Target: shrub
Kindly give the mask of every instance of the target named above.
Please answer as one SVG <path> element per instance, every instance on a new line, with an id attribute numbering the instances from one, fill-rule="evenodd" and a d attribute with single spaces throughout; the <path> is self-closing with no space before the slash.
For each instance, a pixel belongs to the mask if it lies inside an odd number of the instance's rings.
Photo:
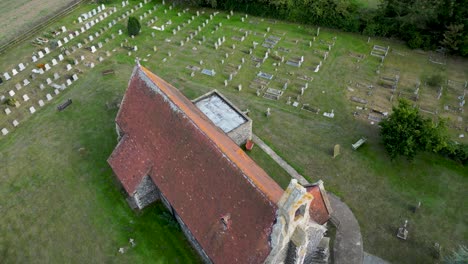
<path id="1" fill-rule="evenodd" d="M 140 23 L 139 23 L 138 19 L 132 16 L 130 16 L 128 20 L 128 24 L 127 27 L 128 33 L 130 36 L 134 36 L 139 34 L 141 27 Z"/>
<path id="2" fill-rule="evenodd" d="M 438 87 L 442 85 L 444 81 L 444 79 L 442 75 L 438 74 L 434 74 L 434 75 L 428 77 L 426 81 L 428 85 L 434 87 Z"/>
<path id="3" fill-rule="evenodd" d="M 16 103 L 16 100 L 13 98 L 9 98 L 7 99 L 6 99 L 4 103 L 9 106 L 10 106 L 14 107 Z"/>

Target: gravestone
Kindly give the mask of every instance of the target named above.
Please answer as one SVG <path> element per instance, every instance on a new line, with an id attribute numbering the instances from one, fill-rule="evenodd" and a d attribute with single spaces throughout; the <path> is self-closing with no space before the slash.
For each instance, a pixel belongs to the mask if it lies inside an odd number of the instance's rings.
<path id="1" fill-rule="evenodd" d="M 59 61 L 63 61 L 64 60 L 64 56 L 61 54 L 59 54 L 58 57 Z"/>
<path id="2" fill-rule="evenodd" d="M 6 136 L 9 132 L 6 128 L 2 128 L 2 130 L 1 131 L 3 136 Z"/>
<path id="3" fill-rule="evenodd" d="M 91 52 L 94 53 L 97 51 L 95 47 L 96 46 L 91 46 Z"/>
<path id="4" fill-rule="evenodd" d="M 99 42 L 98 44 L 98 48 L 102 48 L 103 45 L 102 42 Z"/>
<path id="5" fill-rule="evenodd" d="M 69 64 L 66 65 L 66 70 L 68 71 L 72 70 L 72 66 Z"/>
<path id="6" fill-rule="evenodd" d="M 16 93 L 12 90 L 11 91 L 10 89 L 9 94 L 12 98 L 15 94 Z"/>
<path id="7" fill-rule="evenodd" d="M 397 235 L 397 237 L 403 240 L 407 240 L 408 234 L 407 226 L 408 222 L 408 220 L 405 220 L 404 225 L 402 227 L 398 228 Z"/>
<path id="8" fill-rule="evenodd" d="M 19 67 L 19 71 L 23 71 L 25 68 L 24 64 L 22 63 L 21 63 L 17 66 Z"/>
<path id="9" fill-rule="evenodd" d="M 54 59 L 52 59 L 52 66 L 53 66 L 57 65 L 57 61 L 54 57 Z"/>
<path id="10" fill-rule="evenodd" d="M 16 83 L 15 86 L 16 89 L 19 90 L 22 88 L 21 84 L 20 83 Z"/>
<path id="11" fill-rule="evenodd" d="M 14 76 L 18 74 L 18 71 L 16 69 L 12 69 L 12 76 Z"/>
<path id="12" fill-rule="evenodd" d="M 267 108 L 266 115 L 268 117 L 271 115 L 270 108 Z"/>
<path id="13" fill-rule="evenodd" d="M 63 41 L 65 44 L 68 43 L 68 39 L 69 38 L 65 37 L 64 36 Z"/>
<path id="14" fill-rule="evenodd" d="M 51 69 L 50 65 L 49 64 L 45 64 L 44 67 L 45 67 L 45 71 L 47 71 Z"/>
<path id="15" fill-rule="evenodd" d="M 4 108 L 6 109 L 4 111 L 6 115 L 9 115 L 11 112 L 12 111 L 8 108 Z"/>
<path id="16" fill-rule="evenodd" d="M 37 62 L 37 60 L 38 60 L 36 56 L 32 56 L 32 60 L 33 62 Z"/>
<path id="17" fill-rule="evenodd" d="M 336 158 L 340 153 L 340 145 L 338 144 L 337 143 L 334 147 L 333 158 Z"/>
<path id="18" fill-rule="evenodd" d="M 47 77 L 46 82 L 49 86 L 52 82 L 53 81 L 49 78 L 48 79 Z"/>
<path id="19" fill-rule="evenodd" d="M 69 86 L 72 84 L 72 81 L 69 79 L 66 80 L 66 85 Z"/>
<path id="20" fill-rule="evenodd" d="M 23 86 L 26 86 L 30 84 L 29 80 L 28 79 L 24 79 L 23 82 Z"/>
<path id="21" fill-rule="evenodd" d="M 56 80 L 60 78 L 59 74 L 58 73 L 54 73 L 54 79 Z"/>
<path id="22" fill-rule="evenodd" d="M 34 106 L 31 106 L 29 109 L 30 113 L 33 114 L 36 112 L 36 108 L 35 110 Z"/>
<path id="23" fill-rule="evenodd" d="M 54 98 L 49 94 L 47 94 L 46 97 L 47 100 L 50 101 Z"/>
<path id="24" fill-rule="evenodd" d="M 29 97 L 27 94 L 25 94 L 22 96 L 24 101 L 26 102 L 29 101 L 30 98 Z"/>
<path id="25" fill-rule="evenodd" d="M 16 127 L 20 124 L 19 123 L 17 120 L 13 120 L 12 123 L 13 126 Z"/>
<path id="26" fill-rule="evenodd" d="M 38 103 L 40 107 L 43 107 L 45 104 L 43 100 L 39 100 Z"/>
<path id="27" fill-rule="evenodd" d="M 41 90 L 45 89 L 45 86 L 42 82 L 39 86 L 40 90 Z"/>

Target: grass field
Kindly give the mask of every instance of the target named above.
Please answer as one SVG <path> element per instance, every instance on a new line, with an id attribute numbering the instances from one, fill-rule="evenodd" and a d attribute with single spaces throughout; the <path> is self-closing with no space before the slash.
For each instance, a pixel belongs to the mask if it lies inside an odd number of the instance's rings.
<path id="1" fill-rule="evenodd" d="M 63 63 L 17 93 L 28 93 L 32 97 L 9 115 L 0 112 L 0 127 L 8 127 L 10 134 L 0 138 L 0 173 L 3 183 L 0 187 L 1 210 L 0 232 L 7 235 L 0 237 L 0 258 L 12 262 L 28 262 L 35 260 L 54 262 L 69 260 L 82 263 L 91 261 L 122 262 L 190 263 L 198 261 L 182 235 L 159 205 L 147 209 L 140 215 L 128 210 L 121 190 L 105 161 L 116 143 L 113 120 L 117 111 L 112 105 L 123 96 L 136 56 L 141 57 L 141 63 L 177 87 L 191 99 L 216 88 L 242 109 L 249 109 L 256 134 L 301 173 L 313 181 L 323 179 L 327 188 L 341 197 L 351 208 L 360 222 L 365 250 L 396 263 L 429 263 L 433 261 L 430 254 L 432 245 L 438 241 L 446 251 L 467 240 L 466 190 L 468 185 L 466 168 L 432 154 L 421 154 L 411 163 L 404 160 L 390 161 L 379 141 L 378 127 L 361 116 L 353 117 L 357 105 L 348 100 L 352 93 L 368 96 L 354 86 L 356 82 L 376 85 L 380 77 L 375 72 L 379 60 L 368 55 L 374 44 L 393 47 L 382 68 L 382 74 L 400 71 L 402 91 L 426 73 L 442 72 L 445 78 L 460 81 L 468 79 L 468 61 L 449 57 L 445 66 L 429 64 L 425 53 L 411 51 L 400 44 L 383 39 L 376 39 L 367 44 L 367 37 L 322 29 L 319 38 L 308 47 L 316 28 L 250 17 L 243 23 L 237 13 L 229 21 L 222 12 L 192 40 L 181 47 L 179 43 L 205 21 L 213 11 L 208 10 L 189 25 L 187 21 L 196 11 L 167 10 L 166 15 L 162 6 L 142 21 L 142 34 L 134 39 L 117 35 L 119 29 L 125 30 L 123 20 L 93 42 L 102 41 L 114 33 L 116 38 L 104 44 L 104 48 L 95 54 L 81 48 L 70 56 L 86 55 L 86 60 L 98 64 L 92 71 L 82 63 L 74 67 L 80 79 L 34 115 L 28 113 L 28 107 L 35 104 L 54 89 L 39 90 L 38 85 L 57 71 L 62 77 L 68 74 Z M 305 56 L 304 64 L 300 69 L 288 65 L 272 66 L 276 61 L 270 58 L 257 69 L 251 57 L 263 57 L 266 48 L 261 47 L 268 26 L 271 34 L 282 38 L 272 53 L 280 47 L 291 50 L 278 53 L 288 58 Z M 259 71 L 275 74 L 270 86 L 280 90 L 285 80 L 289 80 L 289 87 L 278 102 L 256 96 L 256 89 L 249 88 Z M 0 58 L 0 73 L 10 69 L 22 61 L 27 62 L 35 48 L 26 42 Z M 287 185 L 289 176 L 256 147 L 250 154 L 283 188 Z M 299 103 L 322 109 L 319 115 L 285 104 L 289 96 L 295 101 L 305 82 L 297 77 L 313 77 Z M 440 101 L 434 100 L 434 92 L 421 90 L 421 94 L 429 99 L 419 101 L 440 110 L 446 104 L 456 104 L 456 92 L 448 93 Z M 391 109 L 388 90 L 377 88 L 366 100 L 385 109 Z M 52 26 L 65 25 L 71 29 L 81 27 L 73 22 L 77 15 L 94 7 L 90 5 L 82 7 L 72 15 Z M 154 39 L 145 23 L 153 16 L 159 17 L 153 25 L 159 26 L 171 20 L 165 32 L 155 31 Z M 409 240 L 404 242 L 395 237 L 396 228 L 409 219 Z M 216 70 L 216 77 L 210 77 L 197 72 L 191 78 L 188 64 Z M 312 71 L 335 36 L 336 42 L 318 74 Z M 15 83 L 29 76 L 26 71 L 0 87 L 1 95 L 14 88 Z M 56 112 L 55 106 L 68 98 L 73 98 L 73 104 L 63 112 Z M 369 141 L 357 151 L 352 151 L 350 145 L 364 135 Z M 116 253 L 119 247 L 128 246 L 130 236 L 138 244 L 123 255 Z M 334 144 L 342 145 L 341 155 L 333 160 L 331 155 Z M 219 50 L 214 50 L 213 42 L 226 35 L 226 41 Z M 260 43 L 251 56 L 245 53 L 252 45 L 252 40 Z M 243 35 L 246 29 L 251 32 L 243 43 L 232 38 Z M 335 119 L 324 118 L 321 113 L 334 109 Z M 120 44 L 139 47 L 130 55 Z M 137 17 L 153 6 L 149 4 L 134 12 Z M 89 34 L 83 34 L 71 41 L 70 46 L 82 41 Z M 450 130 L 453 138 L 465 142 L 457 137 L 461 131 L 454 127 Z M 233 71 L 237 72 L 227 87 L 222 84 Z M 115 75 L 101 76 L 100 71 L 114 69 Z M 420 201 L 422 208 L 415 214 L 410 209 Z M 349 52 L 367 56 L 358 62 Z M 184 27 L 173 36 L 172 30 L 183 23 Z M 17 129 L 10 124 L 13 119 L 21 120 Z M 57 56 L 60 51 L 55 49 L 46 60 Z M 270 107 L 272 115 L 267 118 L 264 111 Z M 119 11 L 110 20 L 124 12 L 118 3 Z M 237 70 L 243 56 L 247 61 Z M 104 56 L 104 62 L 98 63 L 97 56 Z M 112 51 L 112 57 L 105 56 L 105 51 Z M 207 40 L 199 46 L 203 34 Z M 220 21 L 223 25 L 218 29 L 214 28 Z M 355 92 L 349 92 L 350 81 Z M 461 127 L 466 129 L 466 121 L 462 121 Z M 242 91 L 235 89 L 241 83 Z M 461 119 L 466 120 L 466 110 Z M 131 7 L 139 2 L 131 1 Z"/>
<path id="2" fill-rule="evenodd" d="M 39 22 L 43 20 L 43 18 L 69 5 L 74 0 L 48 0 L 44 1 L 36 0 L 0 0 L 0 45 L 7 43 L 11 39 L 21 33 L 34 26 Z"/>

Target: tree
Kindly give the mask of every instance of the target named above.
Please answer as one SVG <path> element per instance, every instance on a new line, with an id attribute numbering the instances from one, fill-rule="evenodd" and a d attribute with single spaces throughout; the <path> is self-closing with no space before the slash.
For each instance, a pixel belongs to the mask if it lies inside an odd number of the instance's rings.
<path id="1" fill-rule="evenodd" d="M 452 255 L 448 256 L 449 257 L 444 258 L 444 263 L 447 264 L 459 264 L 468 263 L 468 248 L 465 246 L 464 245 L 460 245 L 458 249 L 459 250 L 453 251 Z"/>
<path id="2" fill-rule="evenodd" d="M 447 145 L 447 134 L 444 120 L 434 123 L 431 119 L 422 117 L 419 113 L 418 109 L 411 106 L 409 101 L 400 99 L 398 107 L 393 107 L 393 113 L 386 119 L 380 123 L 381 129 L 381 135 L 384 146 L 392 159 L 401 156 L 405 156 L 411 161 L 419 151 L 425 151 L 438 152 Z"/>
<path id="3" fill-rule="evenodd" d="M 128 29 L 128 34 L 131 36 L 138 35 L 140 31 L 141 27 L 140 23 L 139 23 L 138 19 L 132 16 L 130 16 L 128 20 L 127 31 Z"/>

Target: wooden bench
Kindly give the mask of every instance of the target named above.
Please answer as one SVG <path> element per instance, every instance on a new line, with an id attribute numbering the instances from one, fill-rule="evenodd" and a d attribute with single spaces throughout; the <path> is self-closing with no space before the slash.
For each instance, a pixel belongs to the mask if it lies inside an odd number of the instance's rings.
<path id="1" fill-rule="evenodd" d="M 58 106 L 57 105 L 57 110 L 60 111 L 64 110 L 66 108 L 70 105 L 72 104 L 72 100 L 70 99 L 67 100 L 67 101 L 63 103 Z"/>
<path id="2" fill-rule="evenodd" d="M 107 70 L 103 71 L 102 70 L 102 75 L 105 76 L 106 75 L 113 74 L 116 72 L 112 69 Z"/>

